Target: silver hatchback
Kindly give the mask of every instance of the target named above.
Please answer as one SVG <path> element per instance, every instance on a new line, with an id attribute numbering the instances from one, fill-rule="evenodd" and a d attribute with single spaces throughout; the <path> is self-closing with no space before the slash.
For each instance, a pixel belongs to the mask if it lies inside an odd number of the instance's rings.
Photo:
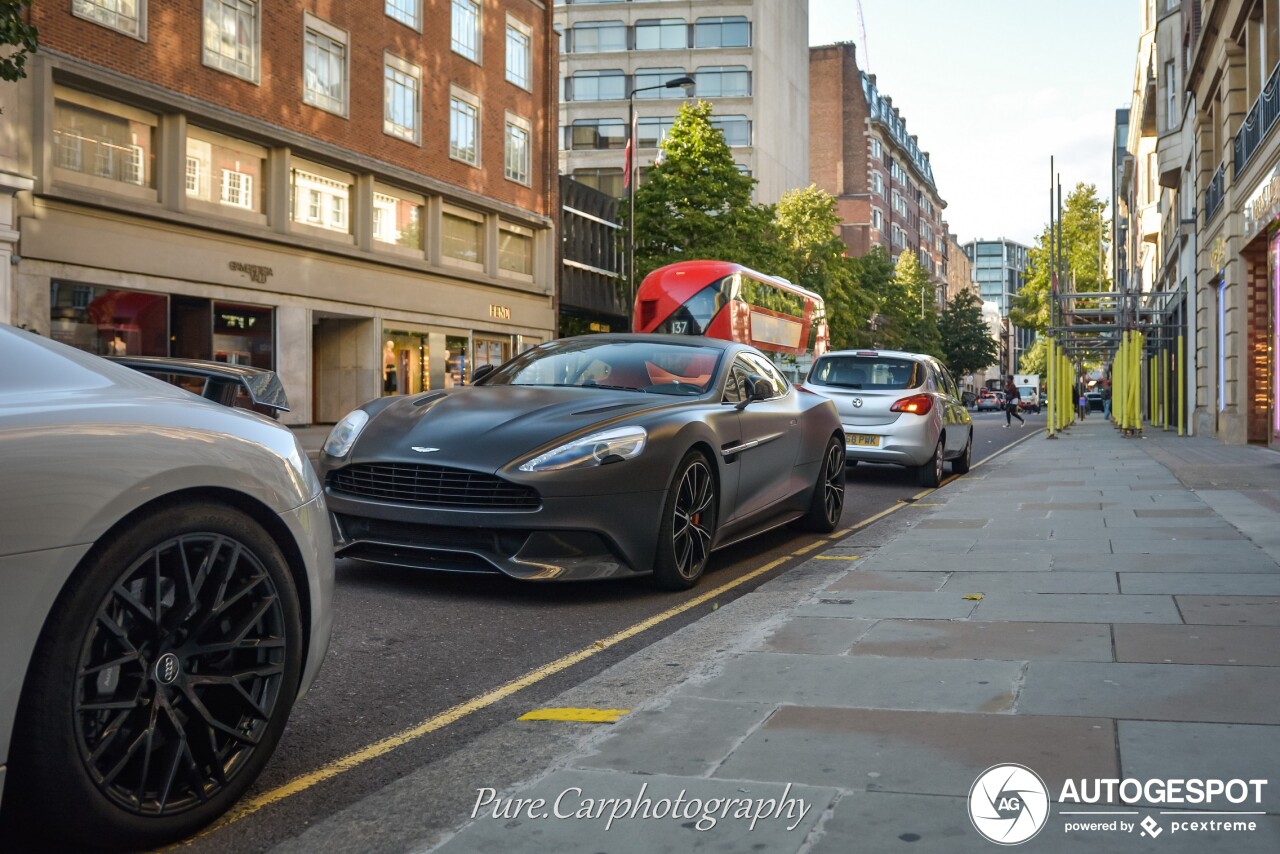
<path id="1" fill-rule="evenodd" d="M 933 356 L 899 351 L 853 350 L 829 352 L 817 359 L 803 385 L 807 389 L 834 401 L 846 436 L 846 457 L 850 465 L 862 462 L 895 464 L 915 469 L 922 486 L 937 487 L 943 476 L 944 460 L 950 462 L 952 471 L 960 475 L 970 470 L 972 450 L 972 421 L 955 383 L 945 368 Z"/>

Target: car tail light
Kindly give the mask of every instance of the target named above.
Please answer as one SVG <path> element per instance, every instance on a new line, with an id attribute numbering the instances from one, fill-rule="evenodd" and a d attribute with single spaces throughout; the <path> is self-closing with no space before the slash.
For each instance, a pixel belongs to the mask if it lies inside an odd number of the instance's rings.
<path id="1" fill-rule="evenodd" d="M 931 411 L 933 400 L 931 396 L 924 394 L 920 394 L 900 399 L 890 406 L 890 412 L 904 412 L 921 415 L 925 415 Z"/>

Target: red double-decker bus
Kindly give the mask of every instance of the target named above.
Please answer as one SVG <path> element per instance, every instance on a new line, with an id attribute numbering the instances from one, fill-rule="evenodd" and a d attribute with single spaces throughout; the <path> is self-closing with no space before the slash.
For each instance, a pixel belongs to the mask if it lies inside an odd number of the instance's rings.
<path id="1" fill-rule="evenodd" d="M 805 377 L 814 357 L 826 351 L 829 346 L 823 298 L 791 283 L 733 263 L 707 260 L 674 263 L 660 268 L 647 275 L 637 291 L 632 331 L 700 335 L 750 344 L 767 353 L 791 381 L 798 382 Z"/>

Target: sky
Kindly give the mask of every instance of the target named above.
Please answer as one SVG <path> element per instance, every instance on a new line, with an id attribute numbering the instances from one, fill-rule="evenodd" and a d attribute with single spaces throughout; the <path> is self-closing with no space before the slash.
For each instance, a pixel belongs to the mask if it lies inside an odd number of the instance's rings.
<path id="1" fill-rule="evenodd" d="M 1129 106 L 1135 70 L 1141 0 L 860 0 L 809 0 L 811 46 L 849 40 L 856 44 L 859 69 L 876 74 L 880 94 L 890 96 L 924 151 L 929 151 L 936 187 L 947 205 L 943 216 L 962 243 L 972 239 L 1006 237 L 1031 246 L 1049 220 L 1050 155 L 1062 182 L 1064 197 L 1079 182 L 1096 184 L 1100 198 L 1109 199 L 1115 109 Z"/>

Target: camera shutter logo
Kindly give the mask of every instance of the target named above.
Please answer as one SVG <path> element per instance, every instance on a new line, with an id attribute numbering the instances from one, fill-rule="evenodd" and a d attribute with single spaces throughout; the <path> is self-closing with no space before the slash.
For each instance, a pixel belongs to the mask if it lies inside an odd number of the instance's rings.
<path id="1" fill-rule="evenodd" d="M 1000 845 L 1017 845 L 1034 837 L 1046 824 L 1049 812 L 1049 799 L 1047 787 L 1041 778 L 1029 768 L 1015 764 L 1000 764 L 987 769 L 975 781 L 971 789 L 968 804 L 970 818 L 976 830 L 987 839 Z"/>

